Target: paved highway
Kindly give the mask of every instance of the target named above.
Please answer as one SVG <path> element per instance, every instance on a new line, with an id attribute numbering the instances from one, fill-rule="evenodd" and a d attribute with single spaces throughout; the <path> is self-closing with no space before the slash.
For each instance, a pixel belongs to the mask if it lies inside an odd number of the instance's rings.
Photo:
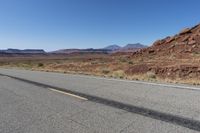
<path id="1" fill-rule="evenodd" d="M 200 131 L 200 88 L 192 86 L 160 84 L 134 81 L 118 80 L 87 76 L 53 73 L 28 71 L 24 70 L 4 69 L 0 69 L 0 133 L 80 133 L 162 133 L 194 133 Z"/>

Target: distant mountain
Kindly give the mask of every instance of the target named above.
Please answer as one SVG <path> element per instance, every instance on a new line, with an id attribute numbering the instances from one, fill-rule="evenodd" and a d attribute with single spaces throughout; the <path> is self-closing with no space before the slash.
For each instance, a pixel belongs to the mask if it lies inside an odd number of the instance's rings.
<path id="1" fill-rule="evenodd" d="M 137 44 L 127 44 L 126 46 L 122 47 L 121 47 L 117 45 L 110 45 L 106 47 L 99 49 L 95 49 L 91 48 L 87 49 L 62 49 L 50 52 L 50 53 L 63 54 L 79 53 L 108 53 L 123 52 L 134 52 L 142 48 L 145 48 L 146 46 L 139 43 L 135 43 Z"/>
<path id="2" fill-rule="evenodd" d="M 5 50 L 0 50 L 0 53 L 11 54 L 42 54 L 47 53 L 42 49 L 26 49 L 22 50 L 16 49 L 9 49 Z"/>
<path id="3" fill-rule="evenodd" d="M 135 43 L 137 44 L 128 44 L 123 47 L 117 46 L 119 45 L 110 45 L 102 49 L 108 49 L 112 51 L 111 53 L 122 52 L 134 52 L 139 50 L 140 49 L 148 47 L 144 45 L 139 43 Z"/>
<path id="4" fill-rule="evenodd" d="M 138 43 L 134 44 L 128 44 L 122 48 L 125 49 L 136 49 L 140 48 L 141 49 L 142 48 L 146 48 L 146 46 L 142 44 Z"/>
<path id="5" fill-rule="evenodd" d="M 112 52 L 112 50 L 106 49 L 96 49 L 90 48 L 88 49 L 63 49 L 50 52 L 50 53 L 63 54 L 80 53 L 108 53 Z"/>
<path id="6" fill-rule="evenodd" d="M 105 49 L 112 50 L 112 51 L 121 49 L 121 47 L 117 45 L 110 45 L 102 49 Z"/>

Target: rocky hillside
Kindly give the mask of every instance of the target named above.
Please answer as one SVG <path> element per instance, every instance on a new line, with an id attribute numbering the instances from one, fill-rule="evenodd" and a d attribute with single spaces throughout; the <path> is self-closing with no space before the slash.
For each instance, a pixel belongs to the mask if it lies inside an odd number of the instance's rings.
<path id="1" fill-rule="evenodd" d="M 165 39 L 158 40 L 150 47 L 142 50 L 135 53 L 133 54 L 139 55 L 137 54 L 148 55 L 150 54 L 160 56 L 165 56 L 165 55 L 169 56 L 169 54 L 173 54 L 175 56 L 184 56 L 190 54 L 199 54 L 200 52 L 200 24 L 190 28 L 188 28 L 184 29 L 177 34 L 173 36 L 164 38 Z"/>

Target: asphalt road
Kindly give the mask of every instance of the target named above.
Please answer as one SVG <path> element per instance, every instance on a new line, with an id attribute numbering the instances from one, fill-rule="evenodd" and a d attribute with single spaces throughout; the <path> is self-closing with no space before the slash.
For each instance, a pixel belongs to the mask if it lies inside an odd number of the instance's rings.
<path id="1" fill-rule="evenodd" d="M 0 69 L 0 133 L 79 133 L 77 132 L 84 133 L 193 133 L 200 131 L 200 88 L 191 86 L 164 84 L 158 84 L 134 81 L 118 80 L 86 76 L 64 74 L 18 70 Z"/>

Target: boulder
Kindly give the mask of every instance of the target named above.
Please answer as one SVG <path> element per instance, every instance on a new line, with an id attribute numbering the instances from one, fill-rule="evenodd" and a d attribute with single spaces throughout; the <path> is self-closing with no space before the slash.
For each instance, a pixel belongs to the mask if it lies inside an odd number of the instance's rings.
<path id="1" fill-rule="evenodd" d="M 166 43 L 170 43 L 175 40 L 175 37 L 171 37 L 167 39 L 166 42 Z"/>
<path id="2" fill-rule="evenodd" d="M 193 45 L 192 48 L 195 48 L 196 46 L 197 45 Z"/>
<path id="3" fill-rule="evenodd" d="M 180 42 L 176 43 L 176 45 L 186 45 L 188 43 L 186 42 Z"/>
<path id="4" fill-rule="evenodd" d="M 166 42 L 166 39 L 161 39 L 163 40 L 158 40 L 153 43 L 153 46 L 158 46 Z"/>
<path id="5" fill-rule="evenodd" d="M 200 36 L 197 36 L 193 39 L 198 43 L 200 43 Z"/>
<path id="6" fill-rule="evenodd" d="M 152 49 L 148 51 L 149 55 L 151 53 L 154 53 L 156 51 Z"/>
<path id="7" fill-rule="evenodd" d="M 188 40 L 190 36 L 185 36 L 181 41 L 183 42 L 188 41 Z"/>
<path id="8" fill-rule="evenodd" d="M 191 33 L 191 29 L 189 28 L 185 28 L 187 29 L 183 29 L 179 34 L 179 35 L 183 35 L 186 34 Z"/>
<path id="9" fill-rule="evenodd" d="M 188 42 L 188 45 L 192 45 L 196 43 L 196 41 L 194 40 L 192 40 Z"/>

